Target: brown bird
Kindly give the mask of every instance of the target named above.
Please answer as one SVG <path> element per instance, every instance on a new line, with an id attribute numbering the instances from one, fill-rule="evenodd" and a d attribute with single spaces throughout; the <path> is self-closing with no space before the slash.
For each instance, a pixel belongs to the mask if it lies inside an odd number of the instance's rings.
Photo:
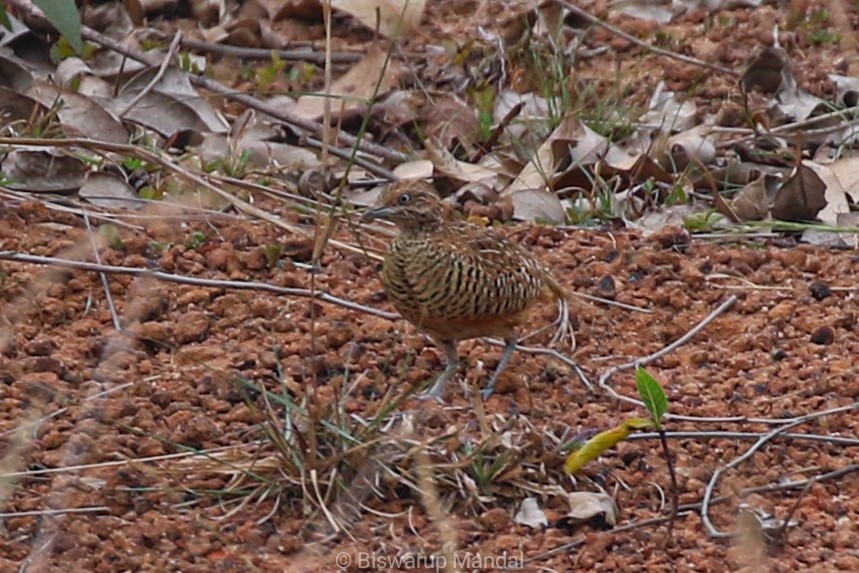
<path id="1" fill-rule="evenodd" d="M 401 315 L 420 331 L 430 336 L 445 353 L 447 367 L 426 395 L 440 400 L 446 383 L 458 368 L 457 343 L 462 340 L 489 336 L 502 338 L 505 343 L 503 354 L 482 394 L 485 400 L 493 393 L 499 376 L 508 364 L 518 341 L 517 328 L 527 321 L 528 311 L 540 300 L 567 299 L 566 291 L 532 254 L 494 230 L 446 218 L 443 205 L 430 184 L 412 180 L 393 183 L 384 190 L 377 203 L 363 215 L 364 221 L 384 217 L 399 226 L 400 233 L 392 243 L 384 260 L 381 281 L 389 297 Z"/>

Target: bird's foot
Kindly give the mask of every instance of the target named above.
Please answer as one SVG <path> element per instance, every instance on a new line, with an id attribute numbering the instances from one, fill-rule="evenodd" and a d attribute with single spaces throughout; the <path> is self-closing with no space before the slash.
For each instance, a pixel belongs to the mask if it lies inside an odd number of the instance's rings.
<path id="1" fill-rule="evenodd" d="M 494 394 L 495 390 L 494 385 L 490 385 L 482 389 L 480 393 L 483 400 L 485 402 Z"/>

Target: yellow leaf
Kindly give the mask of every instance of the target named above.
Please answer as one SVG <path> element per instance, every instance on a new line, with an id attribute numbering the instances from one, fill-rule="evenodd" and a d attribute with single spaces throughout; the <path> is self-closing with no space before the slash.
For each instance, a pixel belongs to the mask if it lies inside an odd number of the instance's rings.
<path id="1" fill-rule="evenodd" d="M 631 430 L 637 430 L 648 429 L 653 428 L 654 425 L 652 419 L 648 418 L 631 418 L 623 422 L 623 426 Z"/>
<path id="2" fill-rule="evenodd" d="M 466 220 L 468 223 L 486 227 L 490 225 L 490 221 L 487 217 L 483 216 L 475 215 L 470 215 Z"/>
<path id="3" fill-rule="evenodd" d="M 652 421 L 644 418 L 631 418 L 618 426 L 600 433 L 589 440 L 580 448 L 569 455 L 566 460 L 564 466 L 564 471 L 571 474 L 578 471 L 589 462 L 594 460 L 607 450 L 611 448 L 637 430 L 652 427 Z"/>

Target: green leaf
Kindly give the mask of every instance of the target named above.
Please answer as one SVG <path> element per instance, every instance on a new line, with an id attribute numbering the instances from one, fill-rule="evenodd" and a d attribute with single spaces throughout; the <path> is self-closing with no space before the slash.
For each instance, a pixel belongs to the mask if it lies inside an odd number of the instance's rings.
<path id="1" fill-rule="evenodd" d="M 12 31 L 12 25 L 8 15 L 6 1 L 4 0 L 0 0 L 0 24 L 8 30 Z"/>
<path id="2" fill-rule="evenodd" d="M 657 426 L 659 428 L 659 422 L 667 411 L 668 407 L 667 397 L 658 381 L 644 368 L 638 368 L 636 372 L 636 381 L 638 392 Z"/>
<path id="3" fill-rule="evenodd" d="M 44 12 L 47 19 L 69 42 L 79 55 L 83 52 L 83 44 L 81 34 L 81 21 L 74 0 L 34 0 L 34 3 Z"/>

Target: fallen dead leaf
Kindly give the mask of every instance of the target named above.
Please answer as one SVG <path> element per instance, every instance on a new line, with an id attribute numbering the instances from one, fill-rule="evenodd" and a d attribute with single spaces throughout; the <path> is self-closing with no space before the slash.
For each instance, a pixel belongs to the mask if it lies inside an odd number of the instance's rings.
<path id="1" fill-rule="evenodd" d="M 329 94 L 314 94 L 304 95 L 299 98 L 292 112 L 296 115 L 307 119 L 316 120 L 322 117 L 326 98 L 330 99 L 332 117 L 337 117 L 348 111 L 363 109 L 373 98 L 385 94 L 396 84 L 399 75 L 397 63 L 388 60 L 388 53 L 376 44 L 369 51 L 365 57 L 357 63 L 345 74 L 333 82 Z"/>
<path id="2" fill-rule="evenodd" d="M 567 495 L 567 500 L 570 510 L 566 517 L 566 522 L 575 525 L 589 522 L 595 519 L 600 518 L 604 520 L 606 524 L 613 526 L 616 524 L 619 513 L 618 508 L 613 498 L 607 494 L 592 492 L 572 492 Z"/>
<path id="3" fill-rule="evenodd" d="M 817 173 L 804 163 L 796 168 L 791 176 L 776 193 L 772 208 L 772 216 L 777 219 L 787 221 L 802 222 L 813 221 L 819 213 L 827 204 L 825 196 L 826 186 Z"/>
<path id="4" fill-rule="evenodd" d="M 391 38 L 403 34 L 416 34 L 419 30 L 419 26 L 425 8 L 426 0 L 331 0 L 332 8 L 348 13 L 370 29 L 379 31 L 383 36 Z"/>
<path id="5" fill-rule="evenodd" d="M 548 526 L 548 519 L 544 511 L 540 508 L 536 499 L 532 497 L 527 497 L 522 502 L 519 509 L 513 519 L 514 523 L 527 526 L 533 529 L 540 527 Z"/>
<path id="6" fill-rule="evenodd" d="M 737 195 L 732 204 L 733 211 L 742 221 L 753 221 L 762 220 L 768 215 L 770 207 L 770 200 L 767 193 L 765 177 L 762 176 L 743 187 Z"/>

